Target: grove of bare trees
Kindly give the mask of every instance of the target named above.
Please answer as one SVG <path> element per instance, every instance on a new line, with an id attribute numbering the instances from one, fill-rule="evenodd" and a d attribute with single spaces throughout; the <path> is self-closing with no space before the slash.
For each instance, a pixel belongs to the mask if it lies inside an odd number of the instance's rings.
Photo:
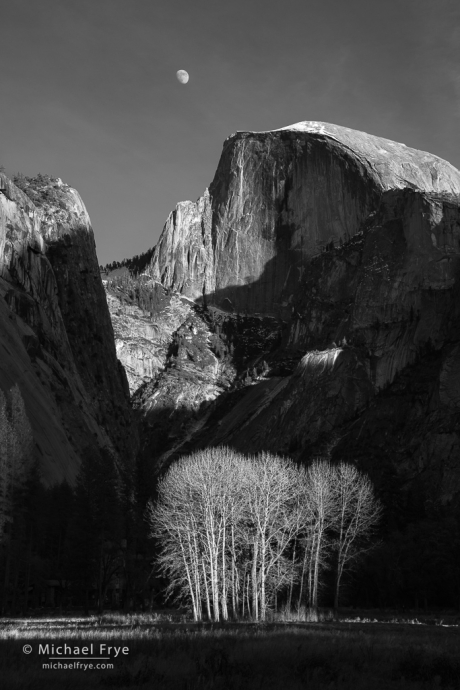
<path id="1" fill-rule="evenodd" d="M 158 568 L 168 582 L 167 594 L 191 605 L 195 620 L 208 619 L 216 621 L 249 616 L 255 620 L 265 620 L 269 611 L 274 609 L 283 601 L 291 607 L 305 605 L 317 609 L 325 571 L 333 569 L 335 577 L 335 606 L 338 607 L 340 586 L 344 574 L 372 544 L 371 537 L 381 515 L 381 505 L 375 497 L 370 480 L 351 465 L 332 466 L 326 461 L 316 461 L 308 468 L 298 466 L 290 460 L 264 453 L 256 457 L 248 457 L 223 447 L 207 449 L 183 458 L 173 465 L 159 483 L 157 500 L 148 504 L 147 513 L 152 535 L 159 547 Z"/>

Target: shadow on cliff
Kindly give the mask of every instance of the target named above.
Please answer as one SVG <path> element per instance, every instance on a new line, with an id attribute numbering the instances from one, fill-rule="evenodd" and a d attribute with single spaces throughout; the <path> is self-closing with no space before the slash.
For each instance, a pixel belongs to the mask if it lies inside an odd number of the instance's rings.
<path id="1" fill-rule="evenodd" d="M 239 284 L 233 284 L 206 294 L 194 301 L 205 307 L 215 306 L 228 313 L 242 316 L 255 315 L 262 315 L 287 320 L 291 318 L 293 313 L 293 302 L 298 289 L 308 260 L 302 254 L 300 250 L 294 249 L 282 249 L 277 255 L 266 262 L 262 274 L 256 279 L 251 275 L 244 276 Z"/>
<path id="2" fill-rule="evenodd" d="M 246 379 L 239 388 L 224 392 L 196 414 L 192 424 L 193 433 L 182 435 L 174 420 L 177 413 L 172 405 L 162 412 L 162 437 L 157 428 L 157 441 L 149 448 L 160 461 L 157 470 L 162 471 L 176 458 L 201 447 L 224 444 L 243 452 L 273 451 L 305 462 L 319 453 L 337 459 L 358 460 L 365 467 L 395 467 L 400 460 L 410 481 L 421 474 L 438 489 L 444 473 L 460 454 L 457 389 L 447 381 L 460 377 L 459 357 L 448 354 L 458 340 L 460 281 L 457 269 L 453 287 L 441 292 L 429 286 L 418 286 L 422 314 L 415 314 L 406 303 L 398 322 L 387 316 L 385 303 L 378 318 L 372 315 L 366 292 L 361 295 L 360 308 L 367 307 L 364 322 L 353 322 L 357 291 L 364 280 L 364 270 L 373 264 L 375 238 L 386 236 L 389 249 L 380 249 L 383 259 L 394 262 L 394 276 L 401 270 L 401 258 L 407 250 L 403 221 L 394 221 L 392 213 L 388 212 L 374 226 L 379 233 L 371 233 L 368 243 L 357 235 L 341 247 L 329 246 L 317 257 L 302 257 L 298 251 L 281 249 L 280 254 L 268 261 L 261 276 L 256 280 L 246 277 L 244 284 L 227 286 L 195 300 L 211 313 L 216 312 L 221 322 L 241 322 L 241 327 L 233 336 L 243 342 L 253 337 L 244 326 L 254 320 L 272 319 L 278 325 L 281 336 L 275 347 L 267 348 L 262 338 L 260 353 L 270 367 L 261 377 L 251 357 L 241 358 L 240 372 Z M 340 346 L 353 355 L 340 371 L 333 368 L 315 389 L 314 380 L 293 376 L 297 363 L 305 353 L 314 350 L 324 351 Z M 392 212 L 401 196 L 388 194 L 388 208 Z M 277 367 L 289 354 L 292 360 L 290 368 Z M 377 358 L 374 352 L 383 344 L 389 350 Z M 450 356 L 452 373 L 442 373 Z M 446 377 L 445 391 L 440 393 L 440 379 Z M 422 458 L 423 469 L 417 468 L 414 458 Z M 407 191 L 401 194 L 411 200 L 415 192 Z M 417 349 L 414 357 L 407 354 L 415 344 Z M 437 336 L 431 332 L 436 325 Z"/>
<path id="3" fill-rule="evenodd" d="M 281 451 L 262 427 L 269 420 L 255 419 L 269 402 L 272 410 L 285 401 L 284 387 L 288 386 L 301 358 L 306 352 L 305 344 L 289 343 L 291 330 L 303 319 L 297 310 L 297 301 L 306 288 L 302 275 L 312 260 L 300 259 L 298 251 L 289 251 L 280 259 L 276 257 L 268 261 L 260 278 L 252 283 L 248 277 L 245 285 L 231 285 L 195 300 L 197 312 L 208 325 L 213 335 L 209 344 L 221 367 L 227 363 L 236 368 L 236 378 L 231 386 L 224 386 L 214 399 L 202 402 L 198 410 L 187 390 L 200 387 L 200 373 L 195 367 L 195 381 L 191 383 L 190 365 L 198 361 L 193 324 L 189 325 L 181 337 L 176 333 L 169 352 L 169 364 L 154 384 L 146 384 L 135 394 L 144 410 L 142 462 L 156 474 L 167 469 L 173 460 L 200 447 L 225 444 L 244 452 Z M 330 323 L 314 336 L 314 348 L 323 349 L 334 346 L 333 338 L 337 330 L 336 313 Z M 290 273 L 285 279 L 278 295 L 274 295 L 273 284 L 280 281 L 280 266 L 289 259 L 292 263 Z M 332 244 L 318 259 L 327 262 L 333 258 Z M 294 443 L 289 443 L 283 453 L 297 455 Z M 248 427 L 249 433 L 239 433 L 242 426 Z M 302 406 L 302 399 L 295 403 Z"/>
<path id="4" fill-rule="evenodd" d="M 72 352 L 73 360 L 90 402 L 92 415 L 97 426 L 105 432 L 125 463 L 132 463 L 139 445 L 136 425 L 129 402 L 129 390 L 125 372 L 117 358 L 112 325 L 98 264 L 93 236 L 84 225 L 73 228 L 71 233 L 65 233 L 50 242 L 47 251 L 47 257 L 52 267 L 56 282 L 59 307 L 66 333 Z M 99 445 L 104 446 L 108 439 L 99 439 Z M 94 434 L 99 434 L 99 429 L 95 429 Z"/>
<path id="5" fill-rule="evenodd" d="M 209 311 L 216 307 L 229 316 L 242 319 L 257 318 L 274 318 L 280 325 L 283 335 L 280 347 L 284 349 L 301 350 L 305 353 L 310 349 L 320 350 L 332 347 L 350 333 L 347 326 L 350 322 L 357 284 L 362 274 L 362 255 L 357 263 L 348 261 L 349 254 L 356 254 L 356 244 L 363 241 L 357 239 L 373 220 L 367 219 L 350 241 L 335 246 L 333 241 L 326 245 L 321 252 L 313 256 L 307 255 L 300 250 L 286 248 L 286 241 L 280 242 L 278 254 L 267 261 L 259 278 L 255 279 L 250 275 L 245 276 L 241 284 L 232 284 L 205 294 L 194 301 Z M 316 323 L 308 322 L 314 310 L 321 313 L 321 317 Z M 328 281 L 328 277 L 338 266 L 340 277 Z M 303 334 L 299 340 L 299 330 Z"/>

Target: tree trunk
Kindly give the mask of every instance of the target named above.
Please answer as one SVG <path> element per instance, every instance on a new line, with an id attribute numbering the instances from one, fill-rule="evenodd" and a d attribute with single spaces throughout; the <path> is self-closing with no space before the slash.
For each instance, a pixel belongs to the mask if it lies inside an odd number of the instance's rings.
<path id="1" fill-rule="evenodd" d="M 247 578 L 246 595 L 247 607 L 248 611 L 248 615 L 251 615 L 250 602 L 249 592 L 250 576 L 248 572 Z"/>
<path id="2" fill-rule="evenodd" d="M 338 556 L 337 569 L 335 586 L 334 601 L 334 608 L 335 616 L 337 619 L 339 604 L 339 594 L 341 577 L 342 577 L 343 566 L 341 562 L 340 555 Z"/>
<path id="3" fill-rule="evenodd" d="M 258 541 L 256 540 L 254 541 L 253 552 L 252 579 L 252 615 L 253 619 L 257 621 L 259 617 L 258 614 L 258 598 L 257 575 L 257 567 L 258 545 Z"/>
<path id="4" fill-rule="evenodd" d="M 293 550 L 292 565 L 292 571 L 290 587 L 288 601 L 288 608 L 291 612 L 294 581 L 295 563 L 296 549 L 297 541 L 296 539 Z"/>
<path id="5" fill-rule="evenodd" d="M 266 578 L 265 566 L 266 546 L 264 540 L 261 546 L 261 557 L 260 580 L 260 616 L 262 621 L 265 621 L 266 617 L 266 594 L 265 590 Z"/>
<path id="6" fill-rule="evenodd" d="M 315 552 L 314 565 L 313 588 L 312 603 L 312 607 L 316 612 L 318 605 L 318 599 L 319 577 L 319 567 L 320 555 L 321 539 L 322 535 L 320 531 L 317 537 L 317 543 Z"/>
<path id="7" fill-rule="evenodd" d="M 232 569 L 232 610 L 233 618 L 237 620 L 238 614 L 238 575 L 236 567 L 235 552 L 234 527 L 232 523 L 231 534 L 231 547 Z M 244 595 L 243 597 L 243 603 L 244 601 Z"/>
<path id="8" fill-rule="evenodd" d="M 205 561 L 202 561 L 203 573 L 204 577 L 205 591 L 206 597 L 207 613 L 209 621 L 213 620 L 212 619 L 210 601 L 209 592 L 206 573 L 204 562 Z"/>
<path id="9" fill-rule="evenodd" d="M 238 617 L 238 587 L 236 567 L 235 561 L 232 555 L 232 614 L 235 621 Z"/>
<path id="10" fill-rule="evenodd" d="M 189 539 L 189 544 L 190 554 L 192 561 L 192 569 L 191 578 L 193 573 L 195 592 L 195 603 L 197 615 L 197 620 L 202 620 L 202 600 L 200 586 L 200 572 L 199 574 L 198 548 L 196 540 L 196 534 L 193 534 L 193 549 Z"/>
<path id="11" fill-rule="evenodd" d="M 298 602 L 297 610 L 300 611 L 301 604 L 302 600 L 304 583 L 306 565 L 307 557 L 307 544 L 305 544 L 304 555 L 302 567 L 302 571 L 301 578 L 299 595 Z"/>
<path id="12" fill-rule="evenodd" d="M 221 601 L 222 617 L 224 621 L 228 621 L 227 595 L 226 570 L 226 564 L 225 551 L 226 543 L 225 534 L 226 536 L 225 525 L 224 527 L 222 541 L 222 561 L 221 565 L 222 579 L 222 588 Z"/>
<path id="13" fill-rule="evenodd" d="M 188 564 L 185 562 L 186 577 L 188 582 L 190 595 L 192 602 L 193 613 L 195 621 L 198 621 L 198 609 L 194 590 L 190 570 Z"/>
<path id="14" fill-rule="evenodd" d="M 212 583 L 213 613 L 213 617 L 215 622 L 219 622 L 220 618 L 219 591 L 218 593 L 218 558 L 216 553 L 211 573 Z"/>

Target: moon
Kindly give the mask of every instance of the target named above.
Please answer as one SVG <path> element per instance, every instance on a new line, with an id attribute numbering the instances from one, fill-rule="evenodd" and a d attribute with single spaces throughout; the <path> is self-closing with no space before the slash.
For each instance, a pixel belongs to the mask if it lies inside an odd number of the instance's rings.
<path id="1" fill-rule="evenodd" d="M 179 70 L 176 72 L 176 76 L 178 80 L 181 84 L 186 84 L 189 80 L 189 74 L 184 70 Z"/>

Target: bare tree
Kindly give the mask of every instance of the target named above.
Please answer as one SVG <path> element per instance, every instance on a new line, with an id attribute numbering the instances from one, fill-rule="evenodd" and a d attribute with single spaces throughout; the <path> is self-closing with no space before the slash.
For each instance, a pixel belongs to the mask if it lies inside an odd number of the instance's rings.
<path id="1" fill-rule="evenodd" d="M 187 482 L 186 468 L 183 463 L 175 466 L 161 481 L 158 488 L 159 498 L 155 506 L 150 502 L 147 508 L 147 514 L 152 527 L 152 535 L 158 539 L 161 549 L 159 559 L 160 569 L 169 580 L 168 595 L 178 590 L 180 597 L 187 598 L 187 593 L 192 605 L 195 620 L 201 620 L 201 594 L 202 574 L 200 570 L 201 562 L 199 548 L 196 542 L 198 538 L 198 528 L 196 524 L 197 517 L 194 512 L 195 505 L 194 486 Z M 208 610 L 210 605 L 208 597 Z"/>
<path id="2" fill-rule="evenodd" d="M 300 580 L 298 606 L 307 590 L 309 606 L 316 609 L 324 569 L 331 566 L 331 555 L 335 552 L 337 563 L 336 604 L 344 568 L 359 556 L 368 545 L 365 541 L 378 518 L 380 509 L 374 498 L 370 482 L 352 467 L 342 465 L 334 469 L 327 461 L 316 461 L 307 469 L 299 468 L 291 461 L 264 452 L 256 457 L 246 457 L 227 448 L 210 448 L 182 458 L 172 466 L 159 484 L 157 501 L 148 505 L 147 516 L 151 526 L 151 535 L 157 539 L 160 547 L 159 568 L 169 581 L 167 594 L 190 602 L 195 620 L 200 620 L 205 613 L 210 620 L 228 619 L 231 611 L 234 617 L 249 615 L 255 620 L 265 620 L 270 607 L 276 607 L 278 594 L 286 590 L 290 607 L 295 584 Z"/>
<path id="3" fill-rule="evenodd" d="M 369 478 L 359 472 L 355 466 L 342 463 L 333 469 L 334 485 L 333 493 L 335 509 L 333 528 L 336 534 L 334 541 L 337 563 L 334 600 L 334 609 L 338 610 L 340 585 L 344 570 L 354 562 L 374 545 L 369 542 L 369 538 L 380 519 L 382 512 L 382 506 L 376 498 Z"/>
<path id="4" fill-rule="evenodd" d="M 199 452 L 180 460 L 171 468 L 159 485 L 159 497 L 156 504 L 149 503 L 147 514 L 152 527 L 152 535 L 158 539 L 161 549 L 159 561 L 162 572 L 170 578 L 169 593 L 177 590 L 181 598 L 185 596 L 191 601 L 195 619 L 201 619 L 203 603 L 209 616 L 216 621 L 228 618 L 228 605 L 231 598 L 234 615 L 239 608 L 238 597 L 241 587 L 241 578 L 238 569 L 242 547 L 241 541 L 243 533 L 243 505 L 250 474 L 248 461 L 242 456 L 226 448 L 218 448 Z"/>
<path id="5" fill-rule="evenodd" d="M 208 616 L 216 621 L 228 618 L 230 604 L 234 617 L 250 611 L 253 618 L 265 620 L 269 598 L 274 598 L 275 593 L 289 581 L 285 550 L 296 534 L 298 521 L 292 519 L 293 511 L 297 504 L 298 484 L 293 463 L 265 454 L 255 458 L 247 458 L 226 448 L 210 448 L 178 461 L 160 483 L 158 502 L 148 505 L 148 518 L 152 527 L 152 535 L 158 539 L 161 550 L 159 561 L 161 571 L 170 579 L 169 592 L 177 591 L 191 602 L 195 619 L 199 619 L 204 604 Z"/>
<path id="6" fill-rule="evenodd" d="M 333 472 L 329 461 L 315 461 L 307 470 L 302 473 L 302 482 L 304 495 L 303 506 L 303 548 L 304 552 L 302 565 L 301 586 L 299 597 L 299 607 L 303 595 L 305 577 L 308 583 L 308 600 L 310 608 L 317 609 L 321 573 L 327 566 L 331 548 L 330 529 L 333 523 L 335 511 L 333 485 Z"/>
<path id="7" fill-rule="evenodd" d="M 271 588 L 273 593 L 290 580 L 286 574 L 290 561 L 287 561 L 287 547 L 297 535 L 298 523 L 295 514 L 298 504 L 299 485 L 296 466 L 292 462 L 267 453 L 262 453 L 251 461 L 252 477 L 247 496 L 247 506 L 249 522 L 252 528 L 253 558 L 253 576 L 252 581 L 253 603 L 253 617 L 258 620 L 260 604 L 260 618 L 265 621 L 267 610 L 267 589 Z M 283 571 L 283 578 L 278 577 Z"/>

